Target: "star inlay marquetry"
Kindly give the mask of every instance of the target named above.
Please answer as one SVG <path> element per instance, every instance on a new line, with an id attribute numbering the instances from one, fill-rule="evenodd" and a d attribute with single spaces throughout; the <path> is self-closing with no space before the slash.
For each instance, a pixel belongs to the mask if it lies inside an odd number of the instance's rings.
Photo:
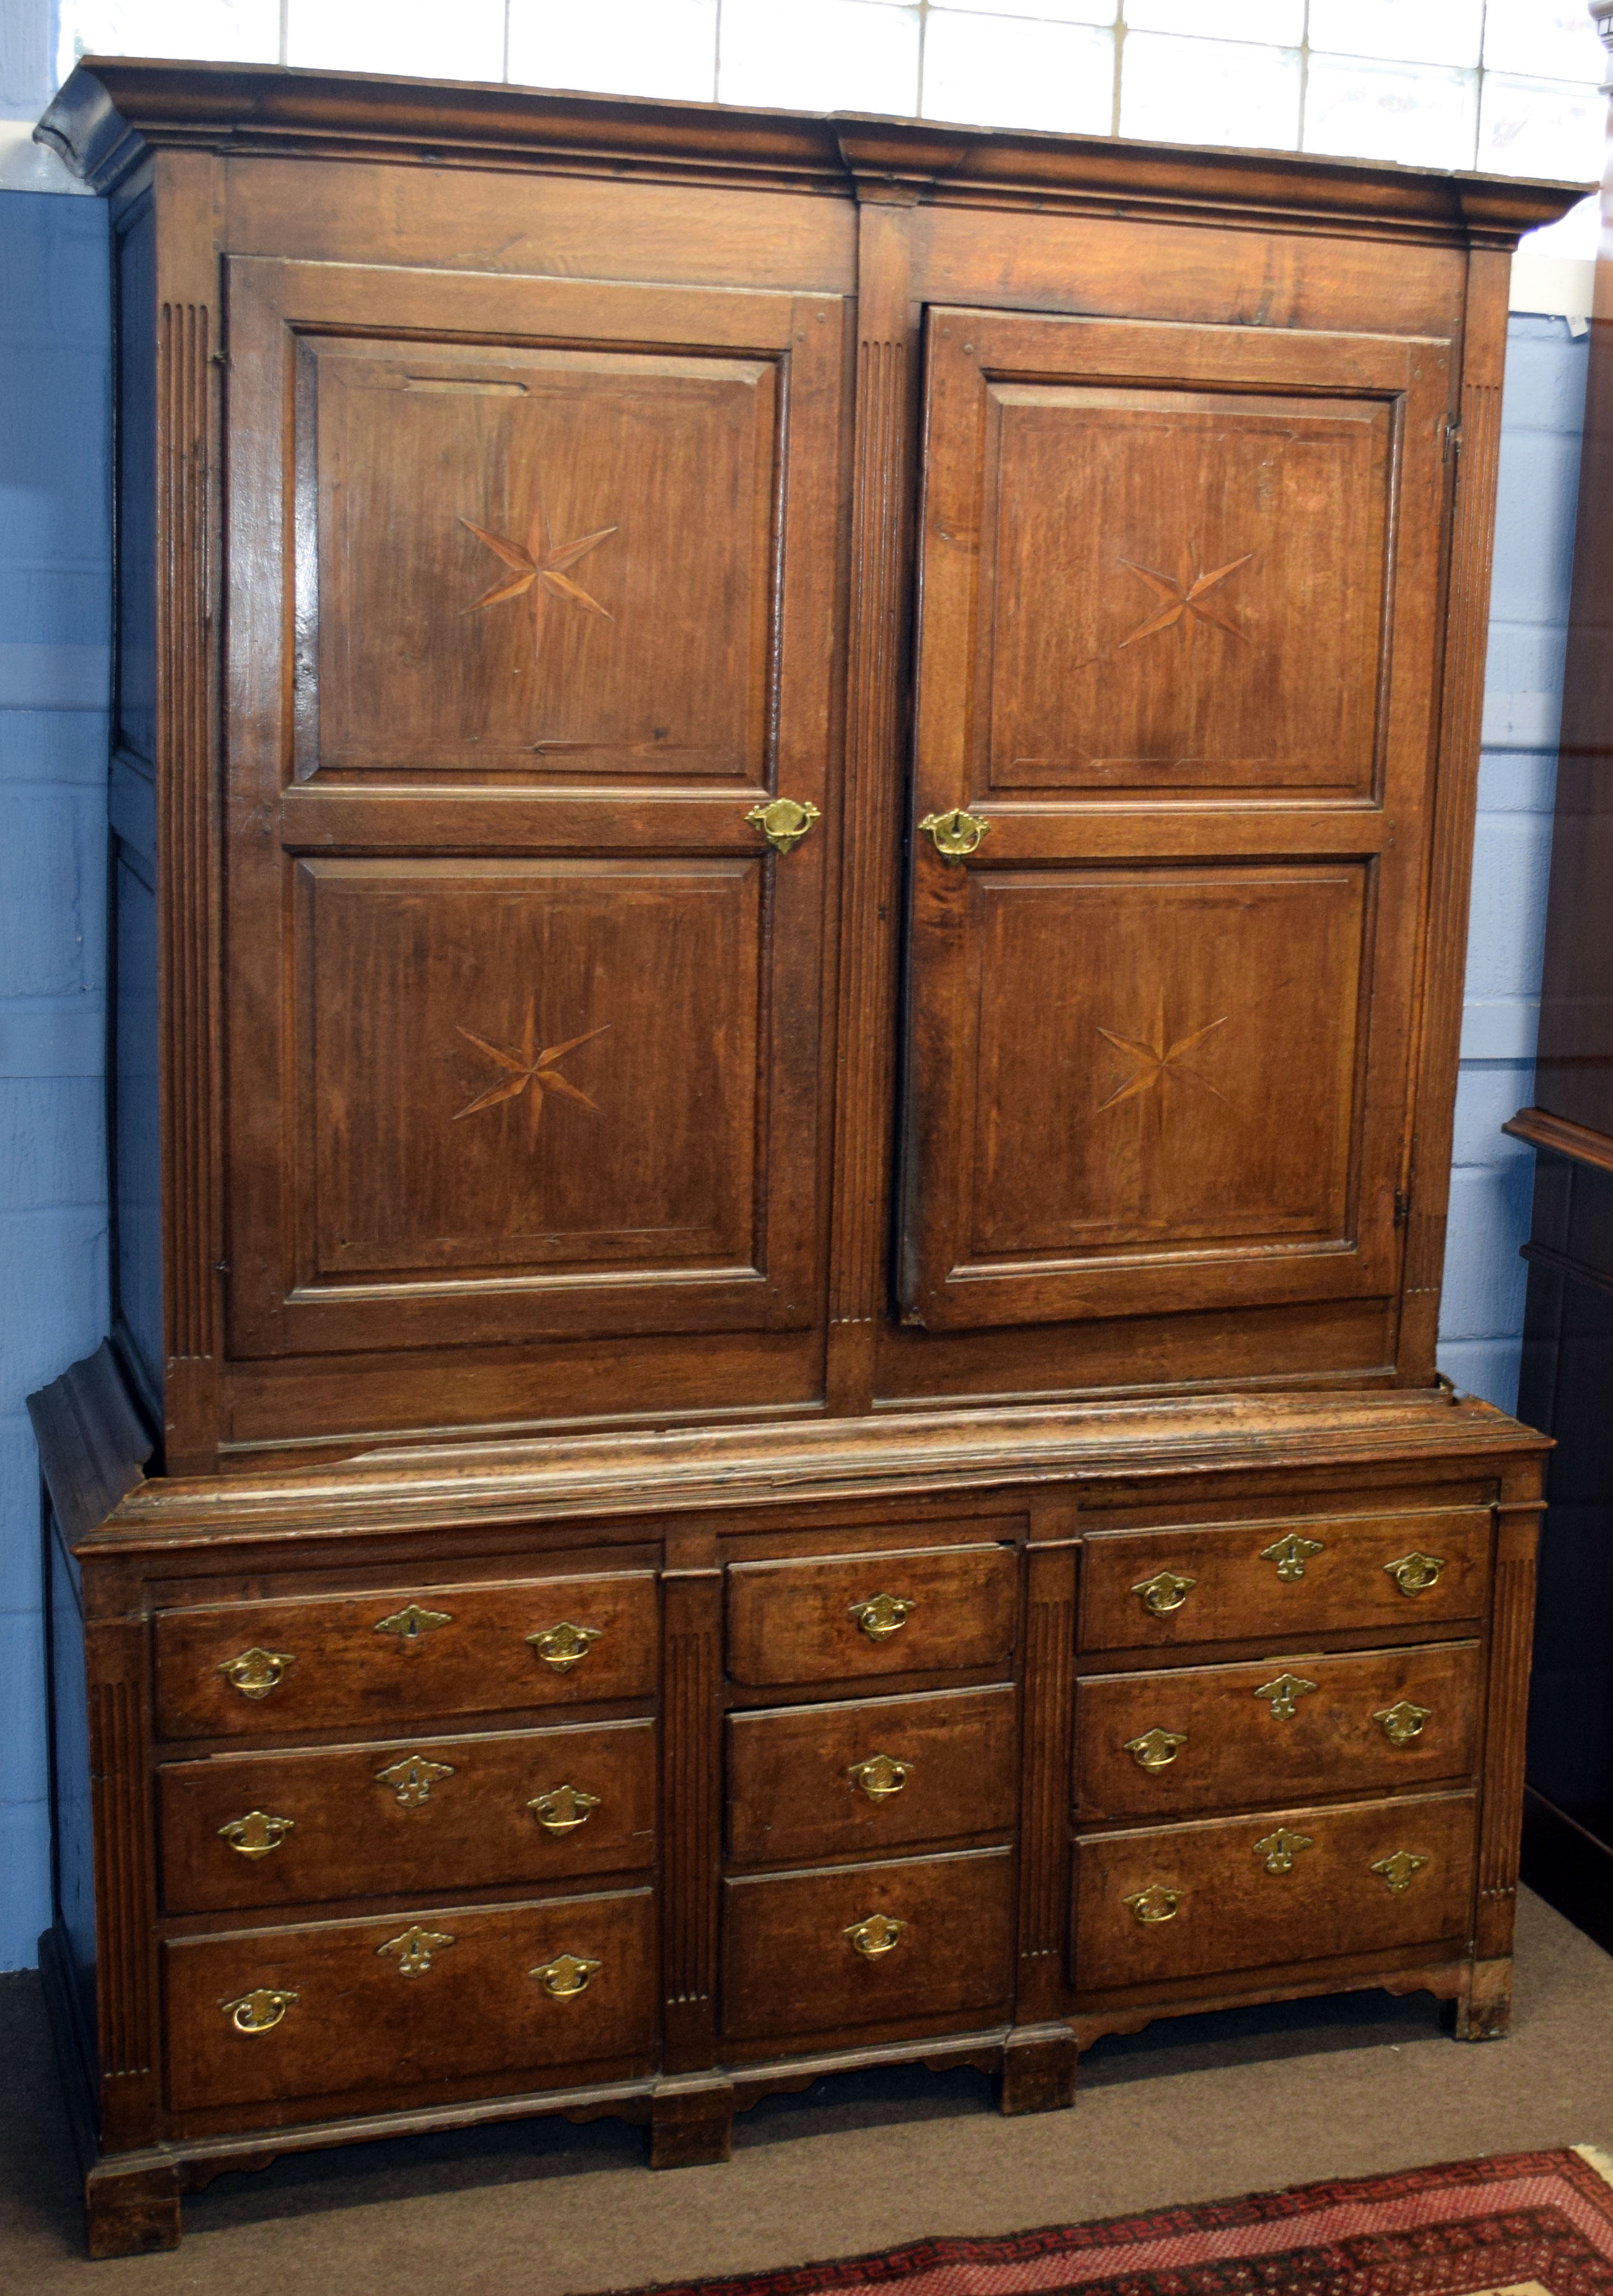
<path id="1" fill-rule="evenodd" d="M 455 1113 L 454 1122 L 500 1103 L 528 1095 L 528 1124 L 530 1135 L 536 1138 L 546 1094 L 561 1095 L 599 1113 L 597 1104 L 579 1087 L 560 1073 L 559 1064 L 565 1057 L 608 1029 L 608 1023 L 553 1046 L 541 1046 L 537 1037 L 535 999 L 528 999 L 520 1045 L 515 1046 L 499 1046 L 462 1027 L 457 1031 L 501 1070 L 497 1079 Z"/>
<path id="2" fill-rule="evenodd" d="M 1191 542 L 1183 545 L 1180 577 L 1173 578 L 1125 558 L 1118 562 L 1137 576 L 1167 602 L 1120 643 L 1122 648 L 1179 625 L 1185 643 L 1191 645 L 1196 625 L 1201 621 L 1247 644 L 1249 641 L 1240 627 L 1205 602 L 1209 594 L 1251 562 L 1255 553 L 1249 553 L 1209 571 L 1200 570 Z"/>
<path id="3" fill-rule="evenodd" d="M 1152 1041 L 1124 1036 L 1101 1026 L 1096 1033 L 1137 1064 L 1130 1078 L 1100 1103 L 1098 1112 L 1158 1088 L 1162 1103 L 1171 1085 L 1192 1084 L 1229 1105 L 1226 1095 L 1188 1063 L 1187 1056 L 1229 1021 L 1227 1014 L 1179 1038 L 1167 1037 L 1163 999 L 1158 1009 Z"/>
<path id="4" fill-rule="evenodd" d="M 526 545 L 496 534 L 463 516 L 460 521 L 511 570 L 510 577 L 496 583 L 463 611 L 473 614 L 530 594 L 534 655 L 540 651 L 544 604 L 553 596 L 609 620 L 615 619 L 609 611 L 569 577 L 569 570 L 586 554 L 618 530 L 615 524 L 559 545 L 553 542 L 541 489 L 530 533 Z"/>

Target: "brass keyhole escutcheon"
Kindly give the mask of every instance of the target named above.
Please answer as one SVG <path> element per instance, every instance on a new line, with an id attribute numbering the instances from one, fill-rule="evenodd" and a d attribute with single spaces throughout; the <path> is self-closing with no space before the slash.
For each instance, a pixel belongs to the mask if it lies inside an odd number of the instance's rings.
<path id="1" fill-rule="evenodd" d="M 255 1701 L 265 1699 L 278 1686 L 287 1670 L 296 1662 L 293 1654 L 269 1651 L 257 1645 L 220 1664 L 217 1669 L 242 1695 Z"/>
<path id="2" fill-rule="evenodd" d="M 553 1835 L 563 1835 L 585 1824 L 592 1813 L 601 1806 L 601 1798 L 566 1784 L 539 1794 L 528 1803 L 538 1824 Z"/>
<path id="3" fill-rule="evenodd" d="M 528 1975 L 537 1981 L 551 1997 L 560 2000 L 574 1998 L 585 1990 L 593 1976 L 602 1965 L 601 1960 L 563 1953 L 544 1964 L 528 1970 Z"/>
<path id="4" fill-rule="evenodd" d="M 903 1598 L 881 1593 L 849 1606 L 850 1614 L 866 1636 L 876 1643 L 886 1641 L 903 1628 L 916 1603 L 917 1598 Z"/>
<path id="5" fill-rule="evenodd" d="M 601 1639 L 603 1629 L 578 1626 L 569 1621 L 562 1621 L 553 1628 L 536 1631 L 524 1637 L 543 1662 L 558 1673 L 568 1672 L 584 1660 L 594 1644 Z"/>
<path id="6" fill-rule="evenodd" d="M 295 1990 L 259 1988 L 236 1998 L 220 2002 L 219 2007 L 229 2018 L 235 2030 L 244 2034 L 256 2034 L 272 2030 L 282 2021 L 288 2008 L 299 2001 L 300 1996 Z"/>
<path id="7" fill-rule="evenodd" d="M 1182 1748 L 1188 1743 L 1188 1734 L 1172 1732 L 1155 1726 L 1145 1733 L 1125 1742 L 1125 1748 L 1140 1767 L 1150 1775 L 1159 1774 L 1174 1762 Z"/>
<path id="8" fill-rule="evenodd" d="M 404 1933 L 377 1948 L 377 1954 L 393 1958 L 401 1975 L 407 1978 L 422 1975 L 432 1966 L 434 1956 L 453 1947 L 457 1941 L 452 1934 L 428 1931 L 418 1924 L 412 1924 Z"/>
<path id="9" fill-rule="evenodd" d="M 808 801 L 800 801 L 781 797 L 765 805 L 757 806 L 745 815 L 746 822 L 759 828 L 770 844 L 781 854 L 789 854 L 806 836 L 814 824 L 821 817 L 819 809 Z"/>
<path id="10" fill-rule="evenodd" d="M 398 1805 L 406 1808 L 419 1808 L 429 1800 L 432 1786 L 454 1775 L 454 1766 L 410 1755 L 375 1774 L 375 1782 L 393 1788 Z"/>
<path id="11" fill-rule="evenodd" d="M 1402 1594 L 1409 1597 L 1421 1595 L 1432 1588 L 1447 1564 L 1445 1560 L 1416 1550 L 1408 1554 L 1384 1565 L 1384 1570 L 1394 1580 Z"/>
<path id="12" fill-rule="evenodd" d="M 1285 1672 L 1268 1684 L 1257 1687 L 1252 1694 L 1260 1699 L 1269 1701 L 1271 1716 L 1281 1720 L 1292 1720 L 1298 1710 L 1298 1701 L 1301 1696 L 1315 1693 L 1318 1687 L 1315 1683 Z"/>
<path id="13" fill-rule="evenodd" d="M 1304 1579 L 1306 1562 L 1325 1550 L 1325 1543 L 1291 1532 L 1261 1551 L 1260 1559 L 1273 1562 L 1279 1579 L 1287 1584 Z"/>
<path id="14" fill-rule="evenodd" d="M 851 1766 L 845 1775 L 870 1800 L 878 1803 L 900 1792 L 906 1784 L 913 1766 L 882 1753 L 877 1753 Z"/>
<path id="15" fill-rule="evenodd" d="M 217 1833 L 234 1851 L 256 1861 L 276 1849 L 294 1827 L 294 1820 L 271 1815 L 260 1809 L 253 1809 L 217 1828 Z"/>
<path id="16" fill-rule="evenodd" d="M 860 1956 L 870 1960 L 880 1958 L 896 1949 L 908 1924 L 905 1920 L 876 1914 L 846 1928 L 844 1934 Z"/>
<path id="17" fill-rule="evenodd" d="M 990 831 L 991 824 L 984 817 L 974 816 L 959 807 L 946 813 L 928 815 L 919 824 L 920 832 L 929 835 L 938 853 L 946 860 L 961 860 L 974 853 Z"/>
<path id="18" fill-rule="evenodd" d="M 1176 1918 L 1188 1892 L 1155 1882 L 1142 1890 L 1127 1896 L 1122 1900 L 1131 1910 L 1135 1920 L 1142 1925 L 1157 1925 Z"/>
<path id="19" fill-rule="evenodd" d="M 1402 1750 L 1418 1738 L 1432 1715 L 1432 1710 L 1404 1699 L 1388 1707 L 1374 1711 L 1372 1719 L 1379 1724 L 1393 1746 Z"/>
<path id="20" fill-rule="evenodd" d="M 453 1614 L 430 1609 L 412 1601 L 403 1610 L 376 1622 L 374 1631 L 397 1636 L 400 1648 L 418 1649 L 426 1635 L 453 1623 Z"/>
<path id="21" fill-rule="evenodd" d="M 1150 1613 L 1156 1616 L 1167 1615 L 1181 1608 L 1198 1582 L 1194 1577 L 1162 1570 L 1150 1578 L 1133 1586 L 1131 1591 L 1140 1598 Z"/>
<path id="22" fill-rule="evenodd" d="M 1394 1893 L 1403 1893 L 1408 1889 L 1414 1875 L 1431 1862 L 1429 1855 L 1400 1850 L 1372 1864 L 1370 1870 L 1382 1878 L 1387 1887 Z"/>
<path id="23" fill-rule="evenodd" d="M 1254 1846 L 1254 1854 L 1263 1857 L 1266 1872 L 1273 1874 L 1283 1874 L 1291 1872 L 1297 1855 L 1314 1845 L 1313 1839 L 1279 1825 L 1273 1833 L 1257 1841 Z"/>

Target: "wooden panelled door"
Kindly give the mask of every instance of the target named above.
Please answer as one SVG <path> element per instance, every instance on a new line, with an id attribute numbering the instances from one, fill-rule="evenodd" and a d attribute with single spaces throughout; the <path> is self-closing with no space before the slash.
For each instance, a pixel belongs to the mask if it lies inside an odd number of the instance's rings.
<path id="1" fill-rule="evenodd" d="M 231 1348 L 239 1356 L 610 1333 L 806 1327 L 816 1315 L 822 1249 L 821 1009 L 828 824 L 777 850 L 755 815 L 780 796 L 823 815 L 828 798 L 842 326 L 835 299 L 241 259 L 229 265 L 228 898 L 235 950 L 227 1037 Z"/>
<path id="2" fill-rule="evenodd" d="M 1408 1055 L 1436 711 L 1437 617 L 1450 346 L 1435 340 L 940 309 L 929 316 L 901 1291 L 907 1321 L 957 1327 L 1388 1294 L 1396 1278 Z"/>

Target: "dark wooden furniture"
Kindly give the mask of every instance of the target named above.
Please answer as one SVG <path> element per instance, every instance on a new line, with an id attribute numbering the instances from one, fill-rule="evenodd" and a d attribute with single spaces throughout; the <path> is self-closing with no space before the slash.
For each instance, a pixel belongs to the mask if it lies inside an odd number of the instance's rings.
<path id="1" fill-rule="evenodd" d="M 1176 2010 L 1362 1986 L 1431 1988 L 1471 2037 L 1505 2030 L 1540 1438 L 1435 1383 L 1434 1361 L 1510 245 L 1569 192 L 1312 160 L 220 68 L 86 62 L 42 131 L 114 205 L 120 311 L 117 1317 L 113 1341 L 36 1400 L 50 1512 L 59 1919 L 44 1948 L 100 2254 L 174 2241 L 184 2188 L 290 2148 L 541 2112 L 641 2116 L 661 2165 L 722 2157 L 736 2106 L 839 2064 L 960 2058 L 999 2069 L 1008 2112 L 1067 2103 L 1079 2045 Z"/>
<path id="2" fill-rule="evenodd" d="M 1535 1680 L 1528 1727 L 1524 1827 L 1525 1871 L 1529 1882 L 1609 1948 L 1613 1948 L 1613 1463 L 1609 1446 L 1613 1331 L 1613 945 L 1607 923 L 1613 824 L 1613 538 L 1609 530 L 1613 502 L 1613 271 L 1604 252 L 1597 259 L 1582 458 L 1534 1103 L 1504 1128 L 1537 1150 L 1519 1408 L 1557 1438 L 1549 1479 L 1550 1527 L 1542 1547 Z M 1613 46 L 1613 3 L 1591 8 L 1605 42 Z"/>

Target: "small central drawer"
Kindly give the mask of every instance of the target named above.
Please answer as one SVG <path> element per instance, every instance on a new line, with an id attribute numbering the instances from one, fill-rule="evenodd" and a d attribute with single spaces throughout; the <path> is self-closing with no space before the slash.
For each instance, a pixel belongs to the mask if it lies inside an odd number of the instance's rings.
<path id="1" fill-rule="evenodd" d="M 1018 1556 L 1013 1548 L 995 1543 L 731 1565 L 728 1574 L 728 1666 L 732 1679 L 744 1685 L 781 1685 L 891 1676 L 935 1669 L 1006 1666 L 1013 1652 L 1017 1622 Z"/>
<path id="2" fill-rule="evenodd" d="M 1327 1809 L 1290 1807 L 1279 1812 L 1088 1838 L 1076 1844 L 1074 1980 L 1080 1994 L 1175 1979 L 1300 1964 L 1339 1956 L 1467 1940 L 1471 1931 L 1475 1797 L 1470 1793 L 1400 1798 Z"/>
<path id="3" fill-rule="evenodd" d="M 1257 1805 L 1291 1792 L 1311 1795 L 1425 1786 L 1470 1775 L 1477 1762 L 1480 1672 L 1478 1644 L 1463 1641 L 1401 1651 L 1270 1659 L 1246 1665 L 1183 1668 L 1080 1679 L 1077 1704 L 1077 1804 L 1083 1818 L 1122 1818 Z"/>
<path id="4" fill-rule="evenodd" d="M 638 1571 L 444 1587 L 405 1587 L 363 1595 L 231 1604 L 161 1613 L 156 1624 L 159 1731 L 166 1737 L 277 1734 L 292 1730 L 368 1725 L 386 1733 L 413 1721 L 430 1726 L 455 1715 L 647 1696 L 658 1681 L 657 1588 L 654 1572 Z"/>
<path id="5" fill-rule="evenodd" d="M 651 1866 L 655 1858 L 656 1728 L 651 1721 L 630 1722 L 260 1755 L 229 1754 L 161 1766 L 159 1775 L 163 1904 L 169 1913 L 200 1912 L 528 1882 Z"/>
<path id="6" fill-rule="evenodd" d="M 878 1850 L 1010 1828 L 1017 1817 L 1015 1694 L 1011 1685 L 733 1714 L 728 1717 L 728 1837 L 731 1856 L 741 1861 L 797 1859 Z"/>
<path id="7" fill-rule="evenodd" d="M 1488 1510 L 1449 1509 L 1351 1516 L 1295 1517 L 1089 1536 L 1083 1552 L 1079 1647 L 1085 1650 L 1142 1648 L 1260 1637 L 1292 1643 L 1297 1635 L 1362 1628 L 1382 1630 L 1387 1639 L 1421 1633 L 1428 1621 L 1478 1620 L 1486 1611 L 1492 1519 Z"/>
<path id="8" fill-rule="evenodd" d="M 912 2017 L 938 2017 L 999 2008 L 1012 1990 L 1013 1857 L 1004 1849 L 725 1882 L 724 1888 L 724 2031 L 733 2039 L 804 2035 Z"/>
<path id="9" fill-rule="evenodd" d="M 656 1959 L 653 1895 L 650 1890 L 307 1925 L 169 1942 L 164 1948 L 169 2100 L 176 2111 L 258 2104 L 518 2071 L 607 2065 L 648 2070 L 655 2037 Z"/>

